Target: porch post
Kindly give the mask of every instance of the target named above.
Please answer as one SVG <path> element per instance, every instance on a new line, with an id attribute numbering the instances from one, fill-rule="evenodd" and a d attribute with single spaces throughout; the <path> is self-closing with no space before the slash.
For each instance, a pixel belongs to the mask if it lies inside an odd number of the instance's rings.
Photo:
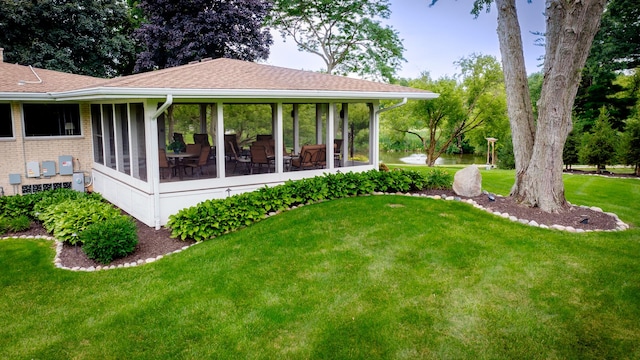
<path id="1" fill-rule="evenodd" d="M 321 144 L 323 139 L 322 138 L 322 128 L 323 130 L 322 121 L 322 116 L 323 108 L 324 104 L 317 103 L 316 106 L 316 142 L 317 144 Z"/>
<path id="2" fill-rule="evenodd" d="M 216 168 L 219 178 L 226 178 L 225 168 L 226 170 L 226 163 L 224 137 L 223 103 L 219 102 L 212 105 L 212 126 L 215 126 L 215 133 L 216 155 Z"/>
<path id="3" fill-rule="evenodd" d="M 147 157 L 147 176 L 151 190 L 153 200 L 150 205 L 153 210 L 153 219 L 156 230 L 160 229 L 160 191 L 159 186 L 160 182 L 159 153 L 158 149 L 160 148 L 158 134 L 158 120 L 152 116 L 158 109 L 158 101 L 148 101 L 144 102 L 145 129 L 145 138 Z M 162 146 L 164 149 L 164 142 Z"/>
<path id="4" fill-rule="evenodd" d="M 342 135 L 343 139 L 341 152 L 342 156 L 340 162 L 341 160 L 340 166 L 346 166 L 347 162 L 348 155 L 349 137 L 349 128 L 348 124 L 349 120 L 348 111 L 348 103 L 343 103 L 342 106 L 343 117 L 342 124 Z"/>
<path id="5" fill-rule="evenodd" d="M 336 104 L 331 102 L 328 106 L 327 122 L 326 141 L 326 159 L 327 169 L 334 169 L 334 141 L 335 121 L 334 123 Z"/>
<path id="6" fill-rule="evenodd" d="M 293 120 L 293 151 L 295 154 L 299 154 L 300 150 L 300 145 L 299 132 L 300 128 L 299 121 L 299 105 L 297 104 L 293 104 L 293 111 L 292 109 L 293 115 L 292 114 Z"/>
<path id="7" fill-rule="evenodd" d="M 284 173 L 283 160 L 284 153 L 283 150 L 283 105 L 280 101 L 279 103 L 273 104 L 272 106 L 274 110 L 274 120 L 275 120 L 273 128 L 275 159 L 275 173 Z"/>
<path id="8" fill-rule="evenodd" d="M 207 131 L 206 122 L 207 118 L 206 116 L 207 108 L 207 104 L 200 104 L 199 109 L 200 107 L 200 133 L 206 133 Z"/>
<path id="9" fill-rule="evenodd" d="M 379 106 L 379 102 L 369 103 L 370 115 L 370 119 L 369 128 L 370 132 L 369 141 L 369 154 L 370 164 L 377 167 L 379 160 L 379 147 L 378 143 L 379 139 L 379 117 L 378 112 Z"/>

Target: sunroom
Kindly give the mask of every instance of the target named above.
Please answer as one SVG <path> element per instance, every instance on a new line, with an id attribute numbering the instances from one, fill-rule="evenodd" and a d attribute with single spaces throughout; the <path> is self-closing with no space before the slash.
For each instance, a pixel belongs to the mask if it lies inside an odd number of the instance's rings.
<path id="1" fill-rule="evenodd" d="M 365 171 L 378 167 L 378 115 L 411 99 L 430 99 L 438 95 L 428 91 L 362 80 L 227 59 L 217 59 L 104 81 L 98 86 L 53 94 L 59 101 L 90 102 L 93 148 L 92 187 L 108 200 L 150 226 L 160 227 L 166 223 L 170 215 L 206 199 L 227 197 L 239 193 L 298 179 L 340 171 Z M 393 105 L 381 110 L 380 100 L 395 100 Z"/>

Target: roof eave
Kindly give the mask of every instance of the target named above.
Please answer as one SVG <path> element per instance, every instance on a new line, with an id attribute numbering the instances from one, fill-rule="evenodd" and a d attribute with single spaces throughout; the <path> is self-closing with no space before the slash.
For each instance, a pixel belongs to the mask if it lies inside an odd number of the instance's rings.
<path id="1" fill-rule="evenodd" d="M 44 101 L 42 100 L 48 101 L 52 101 L 57 100 L 49 93 L 38 93 L 16 92 L 0 92 L 0 101 Z"/>
<path id="2" fill-rule="evenodd" d="M 283 90 L 261 89 L 194 89 L 172 88 L 119 88 L 101 87 L 80 90 L 52 93 L 52 97 L 58 100 L 71 101 L 78 101 L 135 98 L 165 98 L 167 94 L 171 94 L 176 99 L 191 99 L 195 98 L 210 99 L 227 99 L 231 98 L 238 99 L 315 99 L 322 100 L 351 99 L 355 100 L 373 99 L 384 100 L 408 98 L 424 100 L 437 98 L 439 94 L 428 92 L 391 92 L 369 91 L 336 91 L 314 90 Z"/>

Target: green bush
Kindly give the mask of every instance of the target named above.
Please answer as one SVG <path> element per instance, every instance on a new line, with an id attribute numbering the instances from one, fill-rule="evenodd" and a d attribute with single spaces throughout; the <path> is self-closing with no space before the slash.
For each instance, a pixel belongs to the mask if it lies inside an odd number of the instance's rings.
<path id="1" fill-rule="evenodd" d="M 445 189 L 452 189 L 453 177 L 450 173 L 445 170 L 437 168 L 433 168 L 430 172 L 426 177 L 426 183 L 423 188 L 428 189 L 436 190 Z"/>
<path id="2" fill-rule="evenodd" d="M 95 193 L 90 193 L 79 192 L 74 190 L 68 189 L 56 189 L 54 190 L 42 192 L 39 200 L 34 204 L 33 209 L 34 218 L 38 218 L 38 214 L 43 212 L 51 206 L 56 205 L 64 201 L 69 200 L 73 200 L 83 198 L 90 198 L 98 200 L 102 200 L 103 199 L 99 194 Z"/>
<path id="3" fill-rule="evenodd" d="M 169 217 L 167 226 L 172 229 L 172 236 L 183 240 L 188 239 L 203 241 L 243 227 L 265 218 L 268 213 L 282 211 L 295 205 L 308 204 L 320 201 L 381 192 L 400 192 L 417 191 L 429 188 L 441 188 L 451 187 L 451 177 L 446 171 L 435 170 L 428 177 L 414 171 L 396 170 L 387 172 L 375 170 L 365 172 L 359 173 L 352 172 L 331 174 L 294 181 L 287 181 L 285 184 L 273 187 L 265 187 L 253 192 L 240 194 L 223 199 L 213 199 L 204 201 L 193 207 L 184 209 Z"/>
<path id="4" fill-rule="evenodd" d="M 27 230 L 31 227 L 31 223 L 32 221 L 28 216 L 24 215 L 20 215 L 20 216 L 13 218 L 8 221 L 8 226 L 7 230 L 13 232 L 18 232 Z"/>
<path id="5" fill-rule="evenodd" d="M 59 240 L 67 242 L 73 245 L 77 243 L 80 233 L 92 224 L 115 218 L 121 215 L 119 210 L 110 204 L 91 197 L 81 197 L 74 200 L 65 200 L 57 204 L 48 207 L 38 214 L 38 218 L 42 221 L 46 230 Z"/>
<path id="6" fill-rule="evenodd" d="M 82 249 L 88 257 L 97 261 L 103 264 L 107 264 L 116 259 L 129 255 L 134 251 L 138 241 L 136 224 L 130 217 L 121 215 L 107 220 L 89 225 L 85 230 L 81 232 L 79 238 L 83 244 Z"/>
<path id="7" fill-rule="evenodd" d="M 18 217 L 23 215 L 32 216 L 33 209 L 36 203 L 39 202 L 43 195 L 43 193 L 35 193 L 33 194 L 6 196 L 0 197 L 0 216 L 9 219 Z"/>

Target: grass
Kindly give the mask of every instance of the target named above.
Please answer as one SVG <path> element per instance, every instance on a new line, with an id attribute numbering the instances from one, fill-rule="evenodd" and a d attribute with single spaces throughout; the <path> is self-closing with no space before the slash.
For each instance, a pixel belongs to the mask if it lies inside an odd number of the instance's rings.
<path id="1" fill-rule="evenodd" d="M 626 232 L 575 234 L 537 229 L 500 219 L 462 203 L 398 196 L 370 196 L 326 202 L 290 211 L 145 266 L 92 273 L 69 272 L 52 267 L 53 245 L 43 240 L 0 240 L 0 358 L 69 359 L 171 358 L 306 359 L 326 358 L 349 359 L 418 358 L 538 359 L 561 358 L 590 359 L 640 357 L 640 229 L 634 228 Z M 568 175 L 565 179 L 568 200 L 617 212 L 627 223 L 640 224 L 640 181 Z M 512 183 L 513 171 L 482 171 L 484 186 L 492 192 L 507 194 Z"/>

